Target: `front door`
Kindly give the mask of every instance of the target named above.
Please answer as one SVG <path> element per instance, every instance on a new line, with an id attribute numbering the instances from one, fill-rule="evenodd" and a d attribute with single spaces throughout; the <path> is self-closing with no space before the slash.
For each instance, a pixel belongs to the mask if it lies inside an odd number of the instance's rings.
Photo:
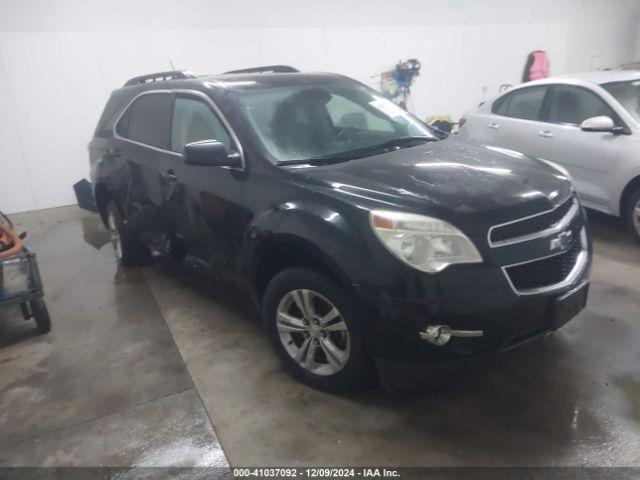
<path id="1" fill-rule="evenodd" d="M 571 174 L 576 191 L 587 205 L 600 209 L 609 210 L 610 201 L 607 187 L 611 185 L 613 172 L 615 171 L 621 142 L 624 136 L 609 133 L 581 131 L 580 125 L 584 120 L 595 116 L 606 115 L 620 125 L 620 120 L 611 108 L 595 93 L 585 88 L 571 85 L 554 85 L 550 94 L 546 122 L 541 125 L 537 133 L 536 146 L 536 155 L 564 166 Z"/>
<path id="2" fill-rule="evenodd" d="M 216 273 L 225 276 L 236 271 L 240 241 L 251 215 L 242 207 L 243 188 L 245 176 L 244 171 L 221 167 L 186 165 L 181 157 L 166 158 L 162 163 L 160 172 L 165 186 L 165 207 L 170 229 L 178 243 L 191 257 Z M 171 151 L 181 154 L 186 144 L 203 140 L 218 140 L 226 146 L 228 151 L 237 151 L 238 147 L 212 101 L 200 92 L 176 92 L 171 131 Z"/>

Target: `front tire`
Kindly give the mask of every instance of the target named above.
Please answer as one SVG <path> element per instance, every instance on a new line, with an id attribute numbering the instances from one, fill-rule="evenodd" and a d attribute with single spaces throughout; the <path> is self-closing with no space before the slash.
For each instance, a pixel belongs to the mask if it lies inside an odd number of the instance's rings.
<path id="1" fill-rule="evenodd" d="M 139 240 L 126 224 L 118 206 L 115 202 L 110 202 L 107 208 L 107 224 L 115 257 L 119 264 L 123 266 L 143 265 L 149 262 L 151 255 L 149 248 Z"/>
<path id="2" fill-rule="evenodd" d="M 636 242 L 640 243 L 640 187 L 633 192 L 629 198 L 625 211 L 626 218 L 625 219 L 628 226 Z"/>
<path id="3" fill-rule="evenodd" d="M 263 317 L 268 335 L 273 346 L 287 368 L 295 378 L 315 388 L 337 392 L 350 390 L 360 386 L 366 377 L 368 362 L 363 334 L 357 318 L 357 309 L 352 299 L 347 295 L 331 280 L 322 274 L 306 268 L 291 268 L 281 272 L 272 279 L 265 292 L 263 302 Z"/>

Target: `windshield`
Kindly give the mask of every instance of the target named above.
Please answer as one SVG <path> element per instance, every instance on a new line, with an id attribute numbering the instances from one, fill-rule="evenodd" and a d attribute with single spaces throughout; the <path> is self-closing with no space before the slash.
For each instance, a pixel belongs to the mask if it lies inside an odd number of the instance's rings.
<path id="1" fill-rule="evenodd" d="M 618 82 L 605 84 L 601 86 L 608 91 L 611 95 L 615 97 L 622 106 L 634 117 L 636 121 L 640 121 L 640 80 L 632 80 L 634 81 Z"/>
<path id="2" fill-rule="evenodd" d="M 272 158 L 277 164 L 298 163 L 314 160 L 344 160 L 371 155 L 384 148 L 400 148 L 438 139 L 427 126 L 395 104 L 366 87 L 352 82 L 327 82 L 318 84 L 294 85 L 242 92 L 238 98 L 240 109 Z"/>

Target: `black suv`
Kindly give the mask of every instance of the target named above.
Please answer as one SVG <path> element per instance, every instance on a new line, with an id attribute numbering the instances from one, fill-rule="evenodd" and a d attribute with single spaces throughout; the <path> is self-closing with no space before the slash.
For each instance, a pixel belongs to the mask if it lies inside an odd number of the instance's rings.
<path id="1" fill-rule="evenodd" d="M 166 72 L 134 78 L 112 93 L 90 144 L 91 169 L 96 205 L 112 236 L 115 253 L 122 265 L 146 262 L 153 252 L 198 265 L 247 288 L 262 311 L 265 327 L 277 353 L 296 377 L 318 388 L 338 390 L 356 386 L 374 364 L 385 386 L 393 388 L 406 381 L 428 382 L 428 377 L 413 379 L 425 369 L 493 351 L 502 351 L 558 328 L 577 314 L 586 304 L 591 249 L 583 210 L 563 169 L 508 149 L 469 143 L 435 130 L 364 85 L 341 75 L 301 72 L 280 65 L 199 77 L 186 72 Z"/>

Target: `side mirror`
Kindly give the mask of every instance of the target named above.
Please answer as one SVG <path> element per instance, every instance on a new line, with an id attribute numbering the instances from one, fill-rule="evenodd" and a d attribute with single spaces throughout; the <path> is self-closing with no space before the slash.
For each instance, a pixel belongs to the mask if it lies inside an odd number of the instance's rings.
<path id="1" fill-rule="evenodd" d="M 240 167 L 241 163 L 240 155 L 236 152 L 228 153 L 224 144 L 216 140 L 203 140 L 185 145 L 183 152 L 184 164 L 200 166 L 217 166 Z"/>
<path id="2" fill-rule="evenodd" d="M 615 124 L 611 118 L 607 116 L 596 116 L 587 119 L 583 121 L 580 127 L 582 131 L 591 132 L 613 132 L 615 128 Z"/>

